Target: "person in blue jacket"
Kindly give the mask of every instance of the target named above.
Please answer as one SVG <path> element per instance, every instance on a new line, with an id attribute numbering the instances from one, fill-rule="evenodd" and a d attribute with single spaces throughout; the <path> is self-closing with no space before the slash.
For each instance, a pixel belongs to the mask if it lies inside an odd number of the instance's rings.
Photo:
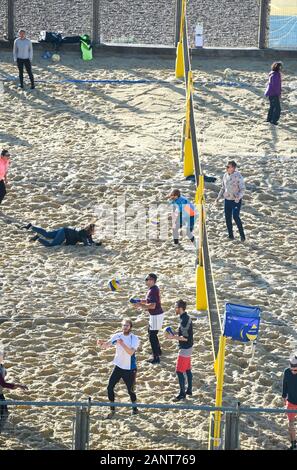
<path id="1" fill-rule="evenodd" d="M 43 245 L 43 246 L 50 247 L 61 245 L 63 244 L 68 245 L 75 245 L 78 243 L 83 243 L 84 246 L 89 246 L 94 244 L 99 246 L 103 243 L 99 242 L 95 243 L 92 237 L 95 231 L 95 224 L 91 224 L 84 228 L 85 229 L 78 230 L 66 227 L 62 228 L 52 231 L 47 231 L 42 228 L 34 226 L 30 223 L 23 228 L 28 230 L 30 229 L 38 234 L 31 238 L 30 241 L 37 241 Z M 50 241 L 43 239 L 46 238 L 52 240 Z M 40 235 L 43 237 L 45 237 L 41 239 Z"/>
<path id="2" fill-rule="evenodd" d="M 173 223 L 173 236 L 174 244 L 179 245 L 179 231 L 185 224 L 187 227 L 187 235 L 191 241 L 191 242 L 195 243 L 195 238 L 193 234 L 194 227 L 195 221 L 197 215 L 195 207 L 189 200 L 182 196 L 179 189 L 174 189 L 169 195 L 170 202 L 175 208 L 176 219 Z"/>

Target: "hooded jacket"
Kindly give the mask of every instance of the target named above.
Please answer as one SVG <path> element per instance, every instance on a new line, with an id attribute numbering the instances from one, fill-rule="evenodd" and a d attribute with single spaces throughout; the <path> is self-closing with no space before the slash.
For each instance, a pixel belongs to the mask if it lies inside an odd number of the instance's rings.
<path id="1" fill-rule="evenodd" d="M 268 97 L 280 96 L 281 94 L 281 76 L 280 72 L 275 71 L 271 71 L 269 75 L 269 81 L 265 92 L 265 96 Z"/>

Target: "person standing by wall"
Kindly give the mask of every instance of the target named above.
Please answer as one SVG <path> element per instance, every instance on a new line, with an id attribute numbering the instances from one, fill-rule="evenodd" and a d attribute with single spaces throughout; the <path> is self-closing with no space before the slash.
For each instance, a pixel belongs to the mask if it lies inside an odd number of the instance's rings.
<path id="1" fill-rule="evenodd" d="M 230 240 L 234 240 L 232 218 L 233 218 L 238 228 L 242 243 L 246 239 L 240 216 L 241 205 L 245 187 L 244 180 L 241 174 L 237 169 L 237 165 L 235 161 L 229 161 L 226 167 L 226 172 L 223 177 L 222 186 L 215 203 L 216 205 L 222 196 L 224 197 L 224 203 L 225 217 L 229 238 Z"/>
<path id="2" fill-rule="evenodd" d="M 281 113 L 280 99 L 281 93 L 281 78 L 282 62 L 274 62 L 271 67 L 271 71 L 269 74 L 269 81 L 265 92 L 265 96 L 269 98 L 270 103 L 270 107 L 268 112 L 267 121 L 277 126 Z"/>
<path id="3" fill-rule="evenodd" d="M 7 175 L 10 162 L 10 158 L 9 160 L 10 155 L 8 151 L 9 150 L 3 149 L 0 156 L 0 204 L 1 204 L 6 194 L 6 186 L 8 183 Z"/>
<path id="4" fill-rule="evenodd" d="M 282 398 L 284 399 L 284 403 L 285 407 L 289 410 L 297 409 L 297 352 L 290 356 L 290 367 L 284 371 L 283 382 L 283 389 Z M 288 413 L 289 429 L 288 427 L 291 444 L 290 450 L 297 449 L 296 440 L 295 421 L 296 413 Z"/>
<path id="5" fill-rule="evenodd" d="M 132 403 L 136 402 L 135 386 L 137 369 L 135 353 L 139 346 L 140 342 L 138 337 L 132 333 L 132 322 L 128 317 L 122 321 L 122 331 L 116 333 L 107 341 L 98 339 L 97 344 L 100 348 L 105 349 L 114 346 L 116 347 L 116 353 L 113 362 L 115 366 L 109 380 L 108 387 L 107 386 L 108 397 L 111 403 L 115 401 L 114 389 L 117 383 L 122 379 L 126 385 Z M 107 417 L 109 419 L 115 415 L 115 407 L 111 405 L 111 411 Z M 132 412 L 133 415 L 138 414 L 138 411 L 137 407 L 133 407 Z"/>
<path id="6" fill-rule="evenodd" d="M 32 66 L 31 63 L 33 59 L 33 48 L 31 40 L 27 39 L 25 30 L 21 29 L 19 32 L 19 37 L 14 41 L 13 54 L 14 62 L 16 62 L 19 70 L 19 78 L 20 82 L 19 87 L 23 89 L 24 87 L 24 79 L 23 75 L 24 67 L 25 66 L 27 72 L 30 79 L 32 91 L 35 87 L 34 78 L 32 70 Z"/>
<path id="7" fill-rule="evenodd" d="M 175 340 L 179 342 L 179 351 L 176 366 L 176 372 L 179 380 L 180 392 L 174 399 L 175 402 L 185 399 L 187 395 L 192 396 L 192 382 L 193 380 L 191 368 L 191 360 L 193 345 L 193 327 L 191 318 L 186 311 L 187 303 L 182 300 L 176 301 L 175 309 L 176 315 L 179 315 L 180 319 L 180 323 L 178 333 L 166 333 L 167 338 L 171 340 Z M 187 390 L 185 390 L 185 378 L 184 374 L 186 374 L 187 380 Z"/>

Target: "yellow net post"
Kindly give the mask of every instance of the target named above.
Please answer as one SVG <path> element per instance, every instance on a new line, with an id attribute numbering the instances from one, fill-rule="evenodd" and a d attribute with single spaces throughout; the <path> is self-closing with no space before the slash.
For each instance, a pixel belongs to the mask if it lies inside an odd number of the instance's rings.
<path id="1" fill-rule="evenodd" d="M 184 25 L 186 18 L 186 0 L 183 0 L 182 3 L 181 21 L 180 28 L 180 36 L 179 41 L 177 45 L 176 56 L 175 77 L 178 78 L 183 78 L 185 74 L 184 52 L 183 49 L 183 37 Z"/>
<path id="2" fill-rule="evenodd" d="M 205 221 L 204 204 L 204 176 L 199 174 L 199 183 L 198 187 L 196 191 L 195 202 L 197 206 L 199 215 L 199 238 L 198 255 L 197 259 L 198 261 L 196 271 L 196 310 L 206 310 L 208 309 L 206 289 L 205 270 L 203 260 L 203 230 Z"/>
<path id="3" fill-rule="evenodd" d="M 184 177 L 192 176 L 194 173 L 194 161 L 192 141 L 191 131 L 190 124 L 190 114 L 191 98 L 193 90 L 193 82 L 192 71 L 189 71 L 186 95 L 186 114 L 185 127 L 184 150 Z"/>
<path id="4" fill-rule="evenodd" d="M 218 355 L 214 365 L 217 380 L 216 391 L 216 398 L 215 407 L 222 407 L 223 396 L 224 376 L 225 358 L 226 342 L 227 338 L 224 336 L 220 336 L 220 340 L 219 349 Z M 213 447 L 214 449 L 218 449 L 221 444 L 221 419 L 222 411 L 215 411 L 214 416 L 214 424 Z"/>

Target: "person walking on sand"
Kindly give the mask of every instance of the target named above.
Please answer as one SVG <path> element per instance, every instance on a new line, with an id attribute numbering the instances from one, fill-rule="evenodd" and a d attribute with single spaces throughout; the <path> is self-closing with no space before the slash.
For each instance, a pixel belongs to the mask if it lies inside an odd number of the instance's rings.
<path id="1" fill-rule="evenodd" d="M 32 91 L 35 87 L 34 78 L 32 70 L 32 66 L 31 63 L 33 59 L 33 48 L 31 40 L 27 39 L 25 30 L 21 29 L 19 32 L 19 37 L 14 41 L 13 52 L 13 56 L 14 60 L 17 64 L 19 72 L 19 79 L 20 83 L 19 86 L 22 90 L 24 87 L 24 79 L 23 75 L 24 67 L 25 66 L 27 72 L 30 79 Z"/>
<path id="2" fill-rule="evenodd" d="M 290 367 L 284 371 L 283 380 L 283 389 L 282 398 L 284 399 L 284 403 L 285 407 L 289 410 L 297 409 L 297 352 L 290 356 Z M 289 427 L 288 428 L 289 432 L 289 436 L 291 443 L 289 450 L 297 449 L 296 440 L 295 421 L 296 413 L 288 413 L 287 415 L 289 423 Z"/>
<path id="3" fill-rule="evenodd" d="M 90 246 L 94 244 L 97 246 L 101 246 L 102 242 L 94 242 L 92 237 L 95 232 L 95 224 L 91 224 L 84 228 L 85 229 L 78 230 L 66 227 L 62 228 L 52 231 L 47 231 L 42 228 L 34 226 L 30 223 L 22 228 L 29 230 L 30 229 L 38 234 L 31 238 L 30 241 L 37 241 L 43 245 L 47 247 L 52 247 L 56 246 L 61 245 L 65 242 L 65 245 L 75 245 L 80 242 L 84 244 L 84 246 Z M 41 234 L 43 237 L 53 240 L 50 242 L 40 237 Z"/>
<path id="4" fill-rule="evenodd" d="M 135 353 L 139 346 L 140 342 L 138 337 L 132 333 L 132 323 L 131 319 L 127 318 L 122 321 L 122 331 L 116 333 L 107 341 L 98 339 L 97 344 L 102 350 L 114 346 L 116 347 L 116 353 L 113 362 L 115 366 L 109 380 L 108 387 L 107 386 L 108 398 L 112 404 L 115 400 L 114 389 L 117 383 L 122 379 L 126 386 L 132 403 L 137 402 L 135 391 L 136 376 L 137 370 Z M 111 412 L 108 414 L 107 419 L 112 418 L 115 414 L 115 407 L 111 405 Z M 135 415 L 139 413 L 138 409 L 135 405 L 132 409 L 132 414 Z"/>
<path id="5" fill-rule="evenodd" d="M 4 149 L 1 151 L 0 160 L 0 204 L 1 204 L 7 192 L 6 187 L 8 183 L 7 175 L 9 166 L 10 164 L 10 155 L 8 151 L 9 150 Z"/>
<path id="6" fill-rule="evenodd" d="M 225 217 L 229 238 L 230 240 L 234 240 L 232 218 L 233 218 L 238 228 L 242 243 L 246 239 L 240 215 L 242 200 L 245 188 L 244 180 L 240 172 L 238 171 L 236 162 L 232 160 L 227 163 L 226 172 L 223 177 L 222 186 L 215 202 L 216 205 L 222 196 L 224 197 L 224 205 Z"/>
<path id="7" fill-rule="evenodd" d="M 274 62 L 271 67 L 271 71 L 269 74 L 269 81 L 265 92 L 265 96 L 269 98 L 270 103 L 270 107 L 268 112 L 267 121 L 272 124 L 277 125 L 280 118 L 281 113 L 280 98 L 282 90 L 282 86 L 281 71 L 283 66 L 282 62 Z"/>
<path id="8" fill-rule="evenodd" d="M 7 420 L 9 414 L 7 405 L 1 405 L 1 401 L 5 401 L 5 396 L 4 398 L 3 390 L 4 388 L 11 389 L 21 388 L 23 390 L 28 390 L 27 386 L 19 383 L 12 383 L 6 382 L 5 378 L 7 373 L 5 368 L 4 365 L 4 360 L 5 356 L 3 351 L 0 351 L 0 433 L 3 428 L 5 423 Z"/>
<path id="9" fill-rule="evenodd" d="M 152 364 L 160 364 L 160 357 L 162 353 L 158 337 L 158 333 L 162 328 L 163 323 L 164 319 L 164 313 L 161 305 L 160 292 L 159 288 L 156 284 L 157 280 L 157 275 L 151 272 L 145 279 L 146 284 L 149 289 L 146 296 L 146 299 L 142 299 L 139 303 L 133 305 L 136 307 L 140 307 L 149 311 L 149 326 L 148 328 L 149 338 L 152 350 L 152 356 L 146 361 Z"/>
<path id="10" fill-rule="evenodd" d="M 175 207 L 176 211 L 176 218 L 173 224 L 173 236 L 174 244 L 177 245 L 179 244 L 179 231 L 185 224 L 187 227 L 187 233 L 188 237 L 193 244 L 195 242 L 195 238 L 193 234 L 194 227 L 196 214 L 196 210 L 194 205 L 187 199 L 181 195 L 180 189 L 174 189 L 169 195 L 170 203 Z"/>
<path id="11" fill-rule="evenodd" d="M 166 333 L 166 337 L 171 340 L 175 340 L 179 342 L 179 349 L 176 367 L 176 371 L 178 378 L 180 390 L 179 394 L 172 400 L 176 402 L 185 399 L 187 395 L 192 397 L 192 383 L 193 379 L 191 367 L 191 359 L 193 347 L 193 327 L 191 318 L 186 311 L 187 303 L 182 300 L 176 301 L 175 309 L 176 315 L 179 315 L 180 323 L 178 333 Z M 187 381 L 187 390 L 185 390 L 185 375 L 186 373 Z"/>

